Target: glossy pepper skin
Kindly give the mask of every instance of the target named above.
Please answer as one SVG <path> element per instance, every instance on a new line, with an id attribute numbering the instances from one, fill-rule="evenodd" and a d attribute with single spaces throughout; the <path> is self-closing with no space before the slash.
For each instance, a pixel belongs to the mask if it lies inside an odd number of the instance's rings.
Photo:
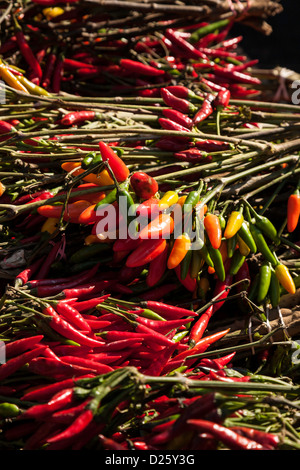
<path id="1" fill-rule="evenodd" d="M 289 233 L 292 233 L 297 227 L 299 221 L 300 213 L 300 192 L 298 188 L 297 188 L 295 192 L 289 196 L 287 206 L 287 228 Z"/>
<path id="2" fill-rule="evenodd" d="M 228 219 L 224 233 L 224 237 L 228 239 L 233 237 L 240 229 L 244 221 L 244 217 L 241 211 L 232 211 Z"/>
<path id="3" fill-rule="evenodd" d="M 278 264 L 275 268 L 275 273 L 279 281 L 279 282 L 286 291 L 291 294 L 295 294 L 296 290 L 295 284 L 293 279 L 288 269 L 285 265 L 281 264 Z"/>
<path id="4" fill-rule="evenodd" d="M 265 300 L 269 291 L 271 280 L 271 273 L 272 273 L 270 264 L 268 263 L 263 263 L 260 269 L 259 276 L 259 282 L 257 296 L 257 302 L 260 304 Z"/>
<path id="5" fill-rule="evenodd" d="M 176 238 L 173 245 L 171 252 L 168 258 L 167 265 L 168 269 L 173 269 L 179 265 L 182 261 L 186 255 L 189 250 L 191 245 L 191 241 L 189 236 L 187 233 L 183 233 L 183 234 Z"/>
<path id="6" fill-rule="evenodd" d="M 136 195 L 140 198 L 144 199 L 148 199 L 155 195 L 159 189 L 158 184 L 155 179 L 146 173 L 141 171 L 139 171 L 132 174 L 130 178 L 130 183 Z"/>
<path id="7" fill-rule="evenodd" d="M 99 143 L 99 147 L 103 161 L 107 161 L 118 182 L 124 182 L 128 177 L 130 172 L 128 168 L 121 158 L 113 151 L 111 147 L 104 142 L 100 141 Z"/>
<path id="8" fill-rule="evenodd" d="M 214 249 L 219 249 L 221 245 L 222 233 L 222 231 L 219 217 L 216 215 L 211 213 L 207 213 L 204 219 L 204 226 L 209 239 L 211 244 Z"/>

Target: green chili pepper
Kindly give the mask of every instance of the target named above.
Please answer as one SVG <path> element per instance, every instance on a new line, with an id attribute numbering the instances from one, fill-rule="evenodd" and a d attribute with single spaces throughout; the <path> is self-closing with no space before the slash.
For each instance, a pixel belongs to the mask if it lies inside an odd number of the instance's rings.
<path id="1" fill-rule="evenodd" d="M 220 225 L 222 232 L 225 230 L 226 225 L 226 221 L 225 217 L 221 214 L 219 216 Z"/>
<path id="2" fill-rule="evenodd" d="M 193 250 L 189 249 L 186 254 L 184 258 L 181 262 L 181 272 L 180 270 L 181 275 L 181 279 L 184 280 L 186 277 L 188 273 L 192 258 Z"/>
<path id="3" fill-rule="evenodd" d="M 252 283 L 251 283 L 248 295 L 248 299 L 253 302 L 254 302 L 255 298 L 256 300 L 257 294 L 259 283 L 259 272 L 255 277 Z"/>
<path id="4" fill-rule="evenodd" d="M 117 188 L 115 188 L 106 195 L 106 197 L 97 203 L 94 208 L 95 212 L 100 207 L 114 203 L 117 199 Z"/>
<path id="5" fill-rule="evenodd" d="M 71 264 L 78 264 L 86 261 L 94 257 L 98 254 L 105 252 L 110 248 L 108 244 L 102 243 L 98 243 L 100 244 L 96 244 L 85 246 L 79 249 L 79 250 L 72 254 L 69 260 Z"/>
<path id="6" fill-rule="evenodd" d="M 251 224 L 250 225 L 250 230 L 256 244 L 258 250 L 263 256 L 263 257 L 273 265 L 277 265 L 279 263 L 278 262 L 273 254 L 270 249 L 262 233 L 255 225 Z"/>
<path id="7" fill-rule="evenodd" d="M 246 204 L 255 219 L 255 223 L 256 227 L 273 241 L 277 243 L 278 241 L 277 230 L 271 221 L 266 217 L 258 214 L 253 208 L 246 200 L 245 202 Z"/>
<path id="8" fill-rule="evenodd" d="M 190 275 L 193 279 L 197 277 L 199 273 L 203 262 L 203 258 L 202 258 L 200 253 L 199 250 L 189 250 L 192 251 L 192 258 L 190 266 Z"/>
<path id="9" fill-rule="evenodd" d="M 273 308 L 277 307 L 279 304 L 281 292 L 281 289 L 279 281 L 273 269 L 271 269 L 271 278 L 269 290 L 268 294 L 270 299 L 271 304 Z"/>
<path id="10" fill-rule="evenodd" d="M 81 168 L 85 170 L 89 168 L 91 165 L 96 155 L 96 152 L 91 152 L 87 155 L 86 155 L 82 161 L 81 166 Z"/>
<path id="11" fill-rule="evenodd" d="M 225 270 L 221 253 L 219 249 L 214 248 L 210 245 L 208 245 L 208 251 L 213 262 L 215 271 L 217 276 L 220 281 L 224 281 L 225 279 Z"/>
<path id="12" fill-rule="evenodd" d="M 259 274 L 259 282 L 257 294 L 257 302 L 260 304 L 265 300 L 269 290 L 271 279 L 271 267 L 269 263 L 263 263 L 260 269 Z"/>
<path id="13" fill-rule="evenodd" d="M 196 42 L 201 38 L 207 35 L 208 34 L 212 33 L 217 30 L 223 28 L 228 25 L 228 24 L 230 20 L 228 19 L 223 19 L 225 20 L 220 20 L 209 24 L 200 28 L 199 28 L 194 31 L 193 32 L 190 37 L 191 42 Z"/>
<path id="14" fill-rule="evenodd" d="M 211 257 L 209 252 L 208 251 L 207 246 L 204 244 L 202 248 L 199 250 L 200 254 L 203 258 L 207 265 L 213 268 L 214 268 L 214 263 Z"/>
<path id="15" fill-rule="evenodd" d="M 20 410 L 18 406 L 12 403 L 6 402 L 2 402 L 4 403 L 0 403 L 0 417 L 3 418 L 10 418 L 18 416 L 20 414 Z"/>
<path id="16" fill-rule="evenodd" d="M 237 235 L 235 234 L 234 236 L 226 240 L 227 246 L 227 250 L 228 258 L 232 258 L 236 250 L 237 239 Z"/>
<path id="17" fill-rule="evenodd" d="M 229 273 L 229 274 L 234 275 L 236 275 L 242 266 L 244 262 L 246 257 L 244 255 L 243 256 L 239 250 L 235 250 L 234 254 L 233 254 L 230 266 Z"/>
<path id="18" fill-rule="evenodd" d="M 248 222 L 244 220 L 244 221 L 239 231 L 238 230 L 238 234 L 241 238 L 246 244 L 249 248 L 252 253 L 256 253 L 257 249 L 256 244 L 250 230 L 250 227 Z"/>

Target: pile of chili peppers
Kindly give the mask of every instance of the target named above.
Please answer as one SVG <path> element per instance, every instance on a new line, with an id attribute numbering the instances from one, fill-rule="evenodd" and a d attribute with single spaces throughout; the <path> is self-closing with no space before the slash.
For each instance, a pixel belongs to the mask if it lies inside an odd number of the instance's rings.
<path id="1" fill-rule="evenodd" d="M 300 107 L 283 100 L 269 102 L 266 98 L 272 84 L 262 78 L 240 48 L 242 37 L 234 35 L 235 22 L 241 20 L 234 7 L 225 18 L 192 18 L 164 12 L 143 14 L 132 10 L 107 11 L 93 3 L 36 1 L 6 12 L 6 35 L 0 46 L 0 75 L 5 101 L 0 108 L 0 154 L 1 294 L 0 339 L 3 343 L 0 371 L 0 448 L 4 450 L 299 450 L 299 369 L 297 360 L 299 329 L 292 338 L 282 316 L 281 299 L 296 295 L 299 285 L 299 224 L 300 208 L 298 131 Z M 246 338 L 231 329 L 235 319 L 244 319 Z M 268 329 L 265 335 L 253 331 L 252 321 Z M 277 320 L 274 328 L 269 322 L 269 311 L 275 312 Z M 115 225 L 105 218 L 107 210 L 113 210 Z M 280 341 L 272 338 L 280 331 Z"/>

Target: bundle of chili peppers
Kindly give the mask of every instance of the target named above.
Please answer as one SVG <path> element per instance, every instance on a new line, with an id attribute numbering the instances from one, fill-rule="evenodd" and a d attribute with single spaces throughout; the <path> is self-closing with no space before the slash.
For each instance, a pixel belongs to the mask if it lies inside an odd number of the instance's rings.
<path id="1" fill-rule="evenodd" d="M 106 12 L 104 6 L 36 0 L 5 15 L 5 38 L 1 44 L 0 75 L 6 98 L 0 109 L 0 188 L 1 260 L 0 339 L 3 343 L 0 371 L 0 449 L 51 450 L 256 450 L 299 449 L 298 409 L 299 377 L 297 336 L 289 337 L 282 319 L 281 296 L 297 295 L 299 262 L 299 105 L 265 100 L 270 87 L 241 49 L 242 36 L 234 36 L 234 24 L 252 13 L 250 2 L 234 2 L 228 15 L 217 17 L 208 8 L 206 18 L 199 5 L 199 16 L 190 21 L 192 6 L 187 3 L 170 17 L 168 3 L 159 5 L 157 14 L 140 11 L 123 10 Z M 283 340 L 275 343 L 267 314 L 276 309 Z M 236 318 L 244 318 L 249 341 L 239 340 L 231 326 Z M 252 337 L 252 318 L 269 328 L 266 336 Z M 265 2 L 271 10 L 277 2 Z"/>

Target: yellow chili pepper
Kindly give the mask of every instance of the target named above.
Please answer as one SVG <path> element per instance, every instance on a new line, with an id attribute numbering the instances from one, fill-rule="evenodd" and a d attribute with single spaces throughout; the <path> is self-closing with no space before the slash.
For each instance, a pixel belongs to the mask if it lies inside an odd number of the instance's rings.
<path id="1" fill-rule="evenodd" d="M 241 237 L 237 234 L 238 247 L 240 252 L 243 256 L 248 256 L 248 255 L 250 252 L 250 248 L 248 246 Z"/>
<path id="2" fill-rule="evenodd" d="M 172 205 L 177 203 L 179 198 L 178 193 L 174 191 L 167 191 L 163 196 L 159 202 L 158 205 L 160 209 L 167 209 L 167 208 L 172 206 Z"/>
<path id="3" fill-rule="evenodd" d="M 41 96 L 51 96 L 51 94 L 43 88 L 35 84 L 23 76 L 19 76 L 18 79 L 21 84 L 26 88 L 29 93 L 34 95 Z"/>
<path id="4" fill-rule="evenodd" d="M 238 231 L 241 227 L 244 220 L 244 217 L 242 213 L 238 211 L 233 211 L 230 215 L 228 219 L 224 233 L 224 237 L 227 239 L 232 238 Z"/>
<path id="5" fill-rule="evenodd" d="M 64 11 L 62 8 L 58 7 L 49 7 L 43 9 L 43 14 L 45 15 L 46 19 L 50 21 L 51 19 L 56 17 L 57 16 L 61 15 L 65 12 Z"/>
<path id="6" fill-rule="evenodd" d="M 167 264 L 168 269 L 173 269 L 177 267 L 181 262 L 184 258 L 186 254 L 189 250 L 191 245 L 191 241 L 189 236 L 185 233 L 183 233 L 175 239 L 171 252 L 168 259 Z"/>
<path id="7" fill-rule="evenodd" d="M 4 81 L 6 83 L 11 87 L 16 90 L 21 91 L 27 94 L 29 94 L 28 90 L 22 85 L 18 79 L 3 63 L 0 58 L 0 76 Z"/>
<path id="8" fill-rule="evenodd" d="M 277 278 L 279 282 L 286 291 L 291 294 L 295 294 L 296 290 L 295 284 L 293 279 L 288 269 L 285 265 L 281 264 L 278 264 L 275 268 L 275 273 Z"/>
<path id="9" fill-rule="evenodd" d="M 58 226 L 59 220 L 59 218 L 52 217 L 48 217 L 44 223 L 41 229 L 41 232 L 48 232 L 49 234 L 53 234 L 56 230 Z"/>
<path id="10" fill-rule="evenodd" d="M 106 169 L 104 170 L 103 170 L 98 174 L 91 173 L 84 177 L 83 180 L 92 183 L 96 184 L 99 186 L 109 186 L 114 184 L 113 180 Z M 85 170 L 81 169 L 81 163 L 79 162 L 64 162 L 61 166 L 63 170 L 67 171 L 68 172 L 72 171 L 72 175 L 76 176 L 82 174 Z M 75 169 L 78 168 L 77 170 Z"/>
<path id="11" fill-rule="evenodd" d="M 182 196 L 178 199 L 177 204 L 181 206 L 182 208 L 183 206 L 183 205 L 186 199 L 187 199 L 187 195 L 184 195 Z"/>

